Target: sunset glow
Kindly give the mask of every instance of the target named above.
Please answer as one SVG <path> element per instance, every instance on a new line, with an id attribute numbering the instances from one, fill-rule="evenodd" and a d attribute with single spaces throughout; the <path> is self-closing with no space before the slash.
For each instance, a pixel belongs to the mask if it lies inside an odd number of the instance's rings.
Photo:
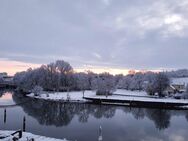
<path id="1" fill-rule="evenodd" d="M 17 72 L 25 71 L 30 68 L 36 68 L 41 66 L 43 64 L 38 64 L 26 63 L 17 61 L 5 60 L 0 60 L 0 72 L 6 72 L 10 75 L 14 75 Z M 105 72 L 109 72 L 109 73 L 114 75 L 119 74 L 127 75 L 131 69 L 121 68 L 113 68 L 107 67 L 91 66 L 83 66 L 85 67 L 75 68 L 73 69 L 77 72 L 82 72 L 91 71 L 98 74 L 101 73 Z M 133 70 L 136 72 L 141 72 L 152 71 L 157 72 L 162 70 L 159 69 L 155 69 L 157 70 Z"/>
<path id="2" fill-rule="evenodd" d="M 0 72 L 6 72 L 10 75 L 13 75 L 17 72 L 24 71 L 28 69 L 29 68 L 35 68 L 40 66 L 40 64 L 36 64 L 26 63 L 16 61 L 4 60 L 0 60 Z"/>

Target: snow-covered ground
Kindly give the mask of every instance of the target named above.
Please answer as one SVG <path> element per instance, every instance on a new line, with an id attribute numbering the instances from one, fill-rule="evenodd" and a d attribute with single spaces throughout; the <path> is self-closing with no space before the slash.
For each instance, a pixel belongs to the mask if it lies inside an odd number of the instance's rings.
<path id="1" fill-rule="evenodd" d="M 84 102 L 87 100 L 83 99 L 83 92 L 81 91 L 71 91 L 73 92 L 69 92 L 69 94 L 66 92 L 42 92 L 44 93 L 39 95 L 41 96 L 34 96 L 34 94 L 32 93 L 28 95 L 27 96 L 36 98 L 41 99 L 57 101 L 67 101 L 68 98 L 69 100 L 70 101 L 75 102 Z M 148 97 L 147 93 L 144 91 L 133 91 L 121 89 L 117 89 L 114 93 L 114 95 L 119 95 L 121 98 L 121 94 L 123 96 L 137 96 L 146 97 L 144 96 Z M 88 90 L 84 92 L 84 97 L 96 96 L 96 92 L 94 91 Z M 68 96 L 69 97 L 71 98 L 69 99 Z"/>
<path id="2" fill-rule="evenodd" d="M 122 89 L 117 89 L 114 93 L 113 95 L 106 97 L 107 96 L 102 96 L 96 95 L 96 92 L 94 91 L 85 91 L 84 97 L 89 98 L 104 99 L 121 100 L 135 101 L 148 102 L 156 102 L 173 103 L 177 103 L 188 104 L 188 100 L 181 99 L 167 98 L 158 98 L 154 96 L 149 96 L 143 91 L 130 91 Z M 44 94 L 42 94 L 39 96 L 34 96 L 34 94 L 32 93 L 27 96 L 32 97 L 34 97 L 35 98 L 48 100 L 59 101 L 66 101 L 67 99 L 67 92 L 58 92 L 52 93 L 44 92 Z M 69 92 L 70 99 L 69 100 L 73 102 L 85 102 L 88 100 L 84 99 L 83 98 L 83 92 L 81 91 L 75 91 L 73 92 Z"/>
<path id="3" fill-rule="evenodd" d="M 83 97 L 83 92 L 81 91 L 72 91 L 74 92 L 69 92 L 69 94 L 66 92 L 42 92 L 44 93 L 39 95 L 41 96 L 34 96 L 34 94 L 32 93 L 26 96 L 33 97 L 39 99 L 51 100 L 56 101 L 67 101 L 67 99 L 72 102 L 86 102 L 85 98 L 84 100 Z M 142 96 L 140 97 L 146 96 L 147 98 L 147 96 L 146 92 L 142 91 L 132 91 L 121 89 L 117 89 L 114 93 L 114 95 L 119 95 L 121 98 L 121 94 L 123 96 Z M 84 97 L 91 97 L 96 95 L 96 92 L 94 91 L 88 90 L 84 92 Z M 68 96 L 69 97 L 71 98 L 69 99 Z"/>
<path id="4" fill-rule="evenodd" d="M 188 84 L 188 77 L 185 77 L 181 78 L 172 78 L 171 81 L 172 84 L 186 84 L 184 85 Z"/>
<path id="5" fill-rule="evenodd" d="M 108 96 L 109 97 L 96 95 L 94 96 L 89 96 L 85 98 L 99 99 L 103 99 L 114 100 L 118 100 L 133 101 L 148 102 L 155 102 L 170 103 L 175 103 L 188 104 L 188 100 L 184 99 L 186 100 L 182 99 L 166 98 L 159 98 L 145 97 L 129 96 L 114 95 Z"/>
<path id="6" fill-rule="evenodd" d="M 43 136 L 35 135 L 31 133 L 25 132 L 23 132 L 22 138 L 18 140 L 21 141 L 28 141 L 32 139 L 33 137 L 34 141 L 68 141 L 65 139 L 59 139 L 51 138 Z M 14 141 L 12 140 L 13 136 L 10 136 L 11 134 L 15 132 L 16 131 L 4 131 L 0 130 L 0 137 L 3 137 L 8 136 L 7 138 L 3 139 L 0 140 L 3 141 Z"/>
<path id="7" fill-rule="evenodd" d="M 114 93 L 114 94 L 121 95 L 134 96 L 148 96 L 146 92 L 144 91 L 133 91 L 122 89 L 117 89 Z"/>
<path id="8" fill-rule="evenodd" d="M 41 96 L 34 96 L 34 94 L 32 93 L 26 96 L 37 98 L 40 99 L 50 100 L 59 101 L 67 101 L 69 98 L 69 101 L 81 102 L 85 102 L 87 100 L 83 99 L 83 92 L 81 91 L 72 91 L 74 92 L 69 92 L 69 95 L 68 92 L 53 92 L 55 93 L 47 92 L 42 92 L 44 93 L 39 95 Z M 94 96 L 96 92 L 94 91 L 85 91 L 84 94 L 84 96 Z"/>

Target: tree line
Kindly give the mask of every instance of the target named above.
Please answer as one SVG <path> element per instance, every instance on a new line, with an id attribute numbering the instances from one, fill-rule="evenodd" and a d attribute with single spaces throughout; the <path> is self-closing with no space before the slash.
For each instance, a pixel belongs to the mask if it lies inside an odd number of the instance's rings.
<path id="1" fill-rule="evenodd" d="M 40 88 L 46 91 L 63 91 L 82 90 L 83 92 L 86 90 L 96 90 L 97 94 L 102 94 L 107 95 L 111 94 L 118 88 L 130 90 L 144 90 L 148 92 L 148 94 L 153 95 L 157 92 L 162 97 L 163 92 L 170 83 L 169 75 L 165 72 L 156 73 L 152 72 L 138 72 L 133 74 L 129 74 L 125 76 L 121 74 L 117 75 L 112 75 L 106 72 L 98 74 L 90 71 L 84 72 L 78 72 L 80 73 L 74 71 L 72 66 L 67 62 L 63 60 L 57 60 L 57 61 L 46 65 L 42 65 L 38 68 L 32 70 L 31 68 L 26 71 L 20 72 L 15 74 L 14 79 L 14 83 L 17 85 L 18 89 L 27 92 L 29 92 L 36 88 L 38 89 Z"/>

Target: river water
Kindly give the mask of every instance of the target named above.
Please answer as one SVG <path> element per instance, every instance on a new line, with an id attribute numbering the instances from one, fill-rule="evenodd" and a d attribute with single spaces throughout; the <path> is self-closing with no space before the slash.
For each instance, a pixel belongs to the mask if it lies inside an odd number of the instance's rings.
<path id="1" fill-rule="evenodd" d="M 24 97 L 20 97 L 13 92 L 9 91 L 4 91 L 0 93 L 0 130 L 15 130 L 22 129 L 22 125 L 23 117 L 26 116 L 26 131 L 36 134 L 51 137 L 63 139 L 64 138 L 71 140 L 84 141 L 97 141 L 100 135 L 99 130 L 100 125 L 102 128 L 102 135 L 103 141 L 186 141 L 188 138 L 187 130 L 188 131 L 188 110 L 173 110 L 161 109 L 139 108 L 133 108 L 121 106 L 97 105 L 89 104 L 67 103 L 49 102 L 41 100 L 32 100 Z M 8 107 L 2 105 L 12 105 Z M 6 117 L 4 112 L 6 108 Z"/>

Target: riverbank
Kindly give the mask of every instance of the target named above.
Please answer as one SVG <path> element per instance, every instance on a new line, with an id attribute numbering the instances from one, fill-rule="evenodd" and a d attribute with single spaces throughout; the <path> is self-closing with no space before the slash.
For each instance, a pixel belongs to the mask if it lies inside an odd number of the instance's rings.
<path id="1" fill-rule="evenodd" d="M 28 94 L 27 97 L 33 98 L 46 100 L 51 101 L 55 101 L 68 102 L 66 101 L 71 102 L 76 102 L 83 103 L 89 101 L 84 98 L 86 96 L 94 96 L 96 92 L 94 91 L 88 91 L 90 90 L 86 91 L 84 93 L 84 96 L 82 91 L 62 92 L 44 92 L 38 96 L 35 96 L 34 93 Z"/>
<path id="2" fill-rule="evenodd" d="M 45 136 L 35 135 L 31 133 L 26 132 L 22 132 L 22 137 L 17 141 L 28 141 L 32 139 L 34 139 L 34 141 L 69 141 L 65 139 L 58 139 L 46 137 Z M 3 139 L 0 139 L 2 141 L 13 141 L 13 137 L 17 137 L 16 135 L 14 136 L 10 135 L 16 131 L 10 131 L 0 130 L 0 137 L 7 137 Z"/>
<path id="3" fill-rule="evenodd" d="M 187 109 L 188 107 L 188 100 L 181 99 L 165 98 L 152 98 L 146 97 L 128 96 L 124 96 L 114 95 L 106 97 L 107 96 L 97 96 L 97 95 L 95 96 L 85 97 L 85 99 L 91 101 L 93 103 L 104 104 L 108 104 L 113 105 L 111 104 L 120 105 L 132 106 L 141 107 L 151 107 L 156 108 L 154 107 L 163 108 L 182 108 Z"/>
<path id="4" fill-rule="evenodd" d="M 149 96 L 143 91 L 130 91 L 119 89 L 118 90 L 113 93 L 113 94 L 108 96 L 100 95 L 96 95 L 96 92 L 94 91 L 85 91 L 83 96 L 83 92 L 81 91 L 77 91 L 66 93 L 68 92 L 61 92 L 49 93 L 45 92 L 39 96 L 36 96 L 32 93 L 26 96 L 32 98 L 47 100 L 52 101 L 71 102 L 78 102 L 82 103 L 89 102 L 100 104 L 106 104 L 125 105 L 132 106 L 161 107 L 181 107 L 188 108 L 188 100 L 184 99 L 175 99 L 171 97 L 166 98 L 160 98 L 156 96 Z"/>

